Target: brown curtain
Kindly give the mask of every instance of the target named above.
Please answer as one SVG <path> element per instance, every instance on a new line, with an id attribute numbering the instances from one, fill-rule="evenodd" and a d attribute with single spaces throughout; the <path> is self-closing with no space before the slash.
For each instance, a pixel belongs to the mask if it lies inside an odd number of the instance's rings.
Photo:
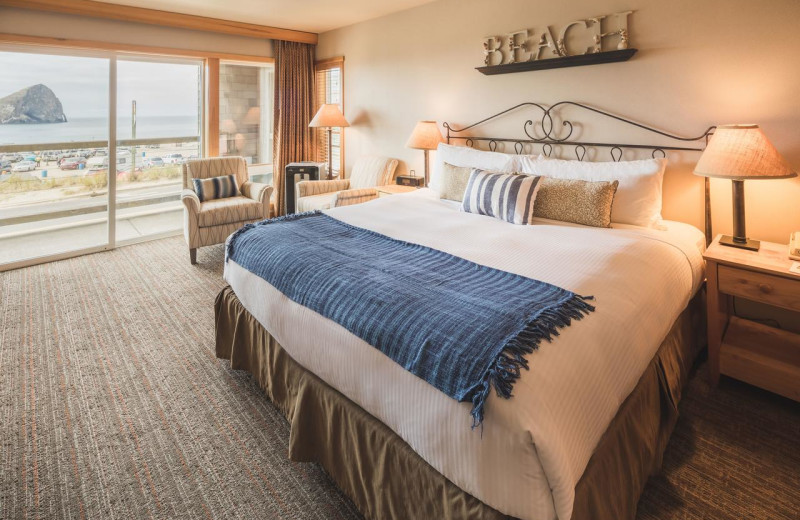
<path id="1" fill-rule="evenodd" d="M 274 110 L 274 139 L 273 182 L 275 190 L 276 211 L 279 216 L 285 214 L 286 208 L 284 177 L 285 166 L 291 162 L 315 160 L 316 154 L 316 147 L 312 131 L 308 126 L 314 115 L 314 62 L 315 46 L 301 43 L 274 40 L 273 47 L 275 66 Z"/>

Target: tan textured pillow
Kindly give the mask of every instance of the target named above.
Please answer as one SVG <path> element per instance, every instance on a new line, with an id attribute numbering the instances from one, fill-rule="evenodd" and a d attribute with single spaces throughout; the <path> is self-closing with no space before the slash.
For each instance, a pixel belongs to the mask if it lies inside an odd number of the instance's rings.
<path id="1" fill-rule="evenodd" d="M 543 177 L 534 208 L 534 216 L 536 217 L 562 221 L 597 227 L 610 227 L 612 203 L 619 183 L 617 180 L 592 182 L 593 181 L 558 179 Z"/>
<path id="2" fill-rule="evenodd" d="M 451 200 L 462 202 L 470 176 L 474 168 L 468 167 L 458 167 L 445 162 L 442 167 L 440 179 L 437 185 L 439 198 Z"/>

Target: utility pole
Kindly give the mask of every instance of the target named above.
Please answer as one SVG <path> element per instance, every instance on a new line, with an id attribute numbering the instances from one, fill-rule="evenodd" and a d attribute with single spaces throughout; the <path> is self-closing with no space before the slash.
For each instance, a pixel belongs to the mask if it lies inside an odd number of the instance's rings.
<path id="1" fill-rule="evenodd" d="M 131 180 L 135 179 L 136 158 L 137 153 L 135 144 L 132 144 L 131 151 L 131 168 L 129 178 Z M 132 140 L 136 140 L 136 100 L 132 100 Z"/>

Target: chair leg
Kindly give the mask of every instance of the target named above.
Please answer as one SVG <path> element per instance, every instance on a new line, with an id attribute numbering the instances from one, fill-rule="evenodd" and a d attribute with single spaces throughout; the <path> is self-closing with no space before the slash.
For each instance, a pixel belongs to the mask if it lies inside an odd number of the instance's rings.
<path id="1" fill-rule="evenodd" d="M 194 265 L 197 263 L 197 248 L 190 248 L 189 251 L 191 264 Z"/>

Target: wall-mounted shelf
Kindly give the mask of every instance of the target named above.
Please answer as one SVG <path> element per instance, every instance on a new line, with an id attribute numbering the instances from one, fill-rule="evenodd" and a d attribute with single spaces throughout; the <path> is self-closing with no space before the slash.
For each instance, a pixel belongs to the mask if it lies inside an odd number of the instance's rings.
<path id="1" fill-rule="evenodd" d="M 560 68 L 628 61 L 637 51 L 637 49 L 623 49 L 596 53 L 538 60 L 513 63 L 490 66 L 478 67 L 475 69 L 486 75 L 491 75 Z"/>

